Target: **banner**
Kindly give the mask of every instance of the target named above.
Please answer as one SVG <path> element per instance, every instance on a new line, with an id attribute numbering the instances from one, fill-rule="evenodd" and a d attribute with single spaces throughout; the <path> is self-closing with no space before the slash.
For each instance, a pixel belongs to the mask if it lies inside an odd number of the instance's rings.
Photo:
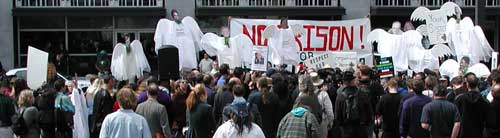
<path id="1" fill-rule="evenodd" d="M 254 46 L 252 52 L 252 62 L 251 69 L 257 71 L 267 71 L 268 52 L 268 47 L 260 46 Z"/>
<path id="2" fill-rule="evenodd" d="M 302 20 L 288 20 L 289 25 L 299 24 L 304 26 L 305 34 L 296 37 L 295 41 L 298 43 L 300 51 L 300 60 L 305 61 L 310 58 L 317 56 L 322 55 L 326 52 L 357 52 L 357 59 L 361 59 L 367 63 L 367 65 L 372 65 L 373 61 L 372 51 L 372 47 L 370 47 L 365 44 L 366 38 L 371 29 L 370 26 L 370 21 L 367 17 L 362 19 L 335 21 L 324 21 Z M 231 36 L 242 34 L 247 35 L 251 40 L 255 46 L 268 46 L 268 40 L 262 37 L 262 33 L 268 25 L 278 25 L 281 20 L 261 19 L 237 19 L 233 18 L 230 24 Z"/>
<path id="3" fill-rule="evenodd" d="M 431 44 L 432 45 L 436 44 L 447 43 L 447 40 L 445 35 L 447 22 L 448 21 L 447 18 L 446 14 L 444 10 L 436 10 L 428 12 L 426 19 L 426 23 L 429 40 Z"/>
<path id="4" fill-rule="evenodd" d="M 393 77 L 395 72 L 394 73 L 394 68 L 393 61 L 392 57 L 387 57 L 375 56 L 376 64 L 375 66 L 378 73 L 381 79 L 382 78 L 386 78 Z"/>
<path id="5" fill-rule="evenodd" d="M 48 57 L 48 53 L 37 49 L 33 47 L 29 46 L 28 50 L 27 69 L 27 85 L 33 90 L 37 89 L 43 85 L 43 84 L 47 79 L 47 75 Z"/>
<path id="6" fill-rule="evenodd" d="M 332 53 L 328 52 L 325 52 L 324 54 L 310 58 L 305 61 L 304 62 L 306 66 L 310 68 L 321 69 L 327 65 L 328 64 L 332 63 L 333 59 L 333 57 Z"/>
<path id="7" fill-rule="evenodd" d="M 355 52 L 333 52 L 332 55 L 332 66 L 334 67 L 338 67 L 343 71 L 345 71 L 349 69 L 353 69 L 353 67 L 355 67 L 358 62 L 357 53 Z"/>

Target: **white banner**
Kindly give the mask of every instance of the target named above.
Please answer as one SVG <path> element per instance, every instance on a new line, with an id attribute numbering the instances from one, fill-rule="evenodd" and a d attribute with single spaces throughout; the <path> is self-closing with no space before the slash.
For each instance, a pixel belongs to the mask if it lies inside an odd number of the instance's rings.
<path id="1" fill-rule="evenodd" d="M 373 61 L 372 51 L 372 47 L 367 46 L 365 43 L 366 38 L 371 29 L 370 26 L 370 21 L 367 17 L 362 19 L 335 21 L 323 21 L 301 20 L 288 20 L 289 25 L 299 24 L 303 26 L 306 31 L 304 35 L 296 37 L 296 42 L 298 43 L 300 50 L 300 58 L 302 62 L 316 55 L 321 55 L 327 52 L 356 52 L 359 61 L 365 61 L 368 65 L 372 65 Z M 233 18 L 230 23 L 231 37 L 240 34 L 245 34 L 250 38 L 255 46 L 267 46 L 268 40 L 262 37 L 262 33 L 268 25 L 278 25 L 280 21 L 278 20 L 262 19 L 235 19 Z"/>
<path id="2" fill-rule="evenodd" d="M 334 67 L 338 67 L 343 71 L 345 71 L 351 68 L 351 69 L 355 69 L 354 68 L 358 62 L 357 53 L 355 52 L 333 52 L 332 55 L 332 63 L 334 64 L 330 65 Z"/>
<path id="3" fill-rule="evenodd" d="M 33 47 L 29 46 L 28 50 L 27 69 L 27 85 L 33 90 L 37 89 L 43 85 L 43 84 L 47 79 L 47 73 L 48 57 L 48 53 L 37 49 Z"/>
<path id="4" fill-rule="evenodd" d="M 253 47 L 252 56 L 252 63 L 251 68 L 252 70 L 261 71 L 267 71 L 267 67 L 268 51 L 268 47 L 260 46 L 255 46 Z"/>
<path id="5" fill-rule="evenodd" d="M 431 45 L 445 43 L 447 43 L 447 40 L 445 36 L 447 22 L 447 18 L 446 14 L 444 10 L 436 10 L 428 12 L 428 13 L 426 21 L 427 30 L 429 38 Z"/>
<path id="6" fill-rule="evenodd" d="M 328 64 L 330 64 L 330 66 L 333 66 L 329 63 L 332 63 L 333 59 L 332 57 L 333 57 L 331 52 L 325 52 L 324 54 L 320 55 L 310 58 L 305 61 L 304 62 L 306 66 L 310 68 L 321 69 L 327 65 Z"/>

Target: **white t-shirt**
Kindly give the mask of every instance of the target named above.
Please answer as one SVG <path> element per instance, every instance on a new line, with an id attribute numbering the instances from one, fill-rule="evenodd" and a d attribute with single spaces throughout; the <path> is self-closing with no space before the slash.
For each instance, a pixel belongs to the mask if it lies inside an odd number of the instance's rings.
<path id="1" fill-rule="evenodd" d="M 259 126 L 254 123 L 252 123 L 252 127 L 250 131 L 249 130 L 247 127 L 245 127 L 243 133 L 240 135 L 238 135 L 238 132 L 235 126 L 237 124 L 234 124 L 232 120 L 229 120 L 224 123 L 218 128 L 213 137 L 214 138 L 265 138 L 265 136 L 263 132 Z"/>

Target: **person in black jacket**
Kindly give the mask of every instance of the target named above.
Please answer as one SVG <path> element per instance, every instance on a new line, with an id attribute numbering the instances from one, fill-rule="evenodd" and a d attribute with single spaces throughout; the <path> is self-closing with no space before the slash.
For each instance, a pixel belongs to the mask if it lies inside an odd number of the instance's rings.
<path id="1" fill-rule="evenodd" d="M 213 137 L 212 136 L 215 130 L 215 123 L 214 119 L 212 115 L 212 107 L 206 103 L 207 97 L 204 86 L 199 84 L 194 87 L 193 92 L 191 92 L 186 100 L 187 113 L 187 117 L 188 121 L 187 122 L 189 127 L 188 134 L 189 137 L 192 138 Z"/>
<path id="2" fill-rule="evenodd" d="M 398 84 L 396 80 L 395 79 L 391 79 L 387 84 L 389 93 L 386 94 L 382 96 L 376 107 L 376 116 L 379 116 L 383 122 L 381 122 L 382 126 L 383 132 L 382 138 L 398 138 L 400 137 L 399 132 L 399 122 L 398 113 L 402 97 L 401 95 L 397 93 Z"/>
<path id="3" fill-rule="evenodd" d="M 105 88 L 98 90 L 94 97 L 93 113 L 91 127 L 90 131 L 91 135 L 92 138 L 96 138 L 100 136 L 99 135 L 102 123 L 105 117 L 109 114 L 113 112 L 113 107 L 115 100 L 113 96 L 112 97 L 113 89 L 113 85 L 114 85 L 112 77 L 108 75 L 104 75 L 102 78 L 104 83 L 105 83 Z"/>
<path id="4" fill-rule="evenodd" d="M 492 94 L 494 98 L 492 102 L 490 103 L 487 115 L 486 123 L 483 135 L 486 138 L 496 138 L 500 137 L 500 91 L 500 84 L 496 84 L 498 85 L 494 85 L 492 89 Z"/>
<path id="5" fill-rule="evenodd" d="M 217 126 L 220 126 L 223 122 L 223 118 L 222 120 L 223 114 L 223 110 L 225 106 L 231 103 L 234 99 L 233 95 L 231 91 L 234 85 L 241 84 L 241 81 L 237 78 L 231 78 L 228 83 L 229 84 L 225 85 L 221 88 L 219 88 L 219 89 L 215 96 L 214 100 L 213 115 L 216 122 Z"/>
<path id="6" fill-rule="evenodd" d="M 480 95 L 478 87 L 479 83 L 479 79 L 472 73 L 468 73 L 465 77 L 467 86 L 469 88 L 467 93 L 461 95 L 456 98 L 455 103 L 457 106 L 462 117 L 461 122 L 460 134 L 459 137 L 482 137 L 483 130 L 486 117 L 486 113 L 488 112 L 488 103 Z"/>
<path id="7" fill-rule="evenodd" d="M 258 107 L 262 120 L 262 125 L 260 125 L 266 137 L 275 137 L 278 128 L 279 122 L 281 119 L 280 114 L 276 111 L 279 111 L 280 106 L 279 101 L 277 94 L 270 92 L 268 85 L 268 79 L 263 77 L 258 80 L 257 85 L 258 91 L 249 96 L 249 102 L 254 104 Z"/>

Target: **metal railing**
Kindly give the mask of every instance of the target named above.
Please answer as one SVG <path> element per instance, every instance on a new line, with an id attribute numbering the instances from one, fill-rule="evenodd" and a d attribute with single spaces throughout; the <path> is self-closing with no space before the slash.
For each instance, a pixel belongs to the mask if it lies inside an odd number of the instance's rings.
<path id="1" fill-rule="evenodd" d="M 115 7 L 113 8 L 120 7 L 137 7 L 141 8 L 154 7 L 163 7 L 163 0 L 15 0 L 16 4 L 15 2 L 17 8 L 71 8 L 75 7 L 80 8 L 94 8 Z"/>
<path id="2" fill-rule="evenodd" d="M 339 4 L 339 0 L 196 0 L 196 6 L 199 7 L 337 7 Z"/>
<path id="3" fill-rule="evenodd" d="M 486 3 L 486 7 L 495 7 L 500 8 L 500 0 L 487 0 Z"/>
<path id="4" fill-rule="evenodd" d="M 432 7 L 439 7 L 443 4 L 449 1 L 452 1 L 456 3 L 461 7 L 474 7 L 475 5 L 475 0 L 372 0 L 372 7 L 417 7 L 421 6 Z M 493 0 L 488 0 L 491 1 Z"/>

